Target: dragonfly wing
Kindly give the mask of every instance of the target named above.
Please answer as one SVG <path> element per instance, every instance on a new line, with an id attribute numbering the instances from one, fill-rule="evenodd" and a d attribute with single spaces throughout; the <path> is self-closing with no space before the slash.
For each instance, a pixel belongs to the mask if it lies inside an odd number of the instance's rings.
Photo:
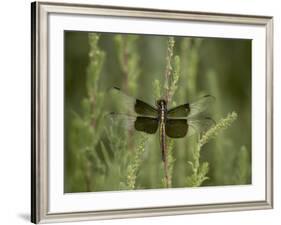
<path id="1" fill-rule="evenodd" d="M 157 131 L 158 125 L 158 120 L 156 118 L 146 117 L 137 117 L 135 122 L 134 124 L 135 128 L 137 131 L 141 131 L 149 134 L 153 134 Z"/>
<path id="2" fill-rule="evenodd" d="M 202 117 L 204 118 L 190 119 L 188 121 L 189 128 L 187 136 L 192 136 L 196 134 L 201 134 L 199 133 L 205 132 L 211 127 L 215 125 L 215 121 L 212 118 L 208 117 Z"/>
<path id="3" fill-rule="evenodd" d="M 152 116 L 157 117 L 158 111 L 152 106 L 138 99 L 132 97 L 128 95 L 123 92 L 118 88 L 114 87 L 115 88 L 111 88 L 108 94 L 109 94 L 109 98 L 111 103 L 111 111 L 120 111 L 124 113 L 134 114 L 138 114 L 146 116 Z"/>
<path id="4" fill-rule="evenodd" d="M 196 101 L 190 104 L 190 112 L 188 116 L 189 117 L 193 117 L 207 110 L 208 107 L 215 101 L 215 97 L 210 95 L 206 95 Z"/>
<path id="5" fill-rule="evenodd" d="M 174 138 L 181 138 L 187 136 L 191 136 L 195 134 L 199 134 L 205 131 L 214 124 L 214 121 L 209 117 L 203 115 L 207 109 L 215 100 L 214 96 L 208 95 L 203 96 L 203 97 L 192 103 L 188 103 L 175 107 L 167 111 L 166 132 L 167 136 Z"/>
<path id="6" fill-rule="evenodd" d="M 185 137 L 188 131 L 188 127 L 187 119 L 167 119 L 165 125 L 166 135 L 172 138 L 180 138 Z"/>
<path id="7" fill-rule="evenodd" d="M 117 113 L 113 112 L 105 115 L 106 120 L 109 124 L 114 126 L 115 127 L 120 127 L 127 130 L 131 130 L 134 129 L 136 118 L 136 116 L 125 114 Z"/>
<path id="8" fill-rule="evenodd" d="M 158 114 L 158 112 L 155 108 L 148 104 L 138 99 L 136 99 L 134 107 L 136 113 L 139 114 L 147 116 L 155 116 L 155 118 Z"/>
<path id="9" fill-rule="evenodd" d="M 167 116 L 167 117 L 171 118 L 176 117 L 187 117 L 190 112 L 190 104 L 188 103 L 181 105 L 173 108 L 169 110 L 168 109 Z"/>
<path id="10" fill-rule="evenodd" d="M 106 115 L 106 116 L 111 124 L 114 124 L 115 127 L 122 127 L 123 129 L 132 130 L 134 129 L 138 131 L 144 132 L 150 134 L 154 134 L 157 130 L 158 126 L 158 122 L 157 118 L 136 116 L 125 114 L 115 113 L 111 113 Z"/>

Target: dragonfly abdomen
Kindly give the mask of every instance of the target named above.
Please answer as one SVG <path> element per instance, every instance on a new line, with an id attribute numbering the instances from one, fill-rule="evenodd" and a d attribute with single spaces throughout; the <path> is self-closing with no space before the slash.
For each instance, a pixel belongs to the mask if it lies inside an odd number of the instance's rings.
<path id="1" fill-rule="evenodd" d="M 162 155 L 162 159 L 164 162 L 166 157 L 165 157 L 166 141 L 166 137 L 165 124 L 164 122 L 160 122 L 160 130 L 159 128 L 160 139 L 161 151 Z"/>

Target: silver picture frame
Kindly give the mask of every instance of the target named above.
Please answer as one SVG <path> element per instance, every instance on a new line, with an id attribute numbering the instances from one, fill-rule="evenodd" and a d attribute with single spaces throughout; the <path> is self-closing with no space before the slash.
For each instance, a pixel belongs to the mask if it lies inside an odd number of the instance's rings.
<path id="1" fill-rule="evenodd" d="M 32 123 L 31 172 L 31 222 L 36 223 L 74 221 L 107 219 L 157 216 L 217 212 L 246 210 L 269 209 L 273 208 L 273 18 L 269 16 L 237 15 L 202 12 L 173 11 L 165 10 L 142 8 L 129 8 L 112 6 L 90 5 L 39 2 L 33 2 L 31 5 L 31 23 L 32 31 L 31 35 L 32 49 L 32 87 L 31 91 L 32 95 Z M 160 19 L 183 21 L 189 21 L 212 22 L 256 25 L 265 27 L 266 31 L 266 55 L 265 59 L 266 67 L 266 138 L 265 154 L 266 166 L 266 183 L 265 192 L 266 199 L 262 201 L 256 201 L 236 203 L 231 203 L 200 205 L 186 205 L 145 208 L 98 211 L 92 211 L 56 213 L 49 213 L 48 180 L 48 93 L 49 89 L 48 84 L 48 15 L 52 13 L 73 15 L 95 15 L 115 17 L 134 17 L 152 19 Z"/>

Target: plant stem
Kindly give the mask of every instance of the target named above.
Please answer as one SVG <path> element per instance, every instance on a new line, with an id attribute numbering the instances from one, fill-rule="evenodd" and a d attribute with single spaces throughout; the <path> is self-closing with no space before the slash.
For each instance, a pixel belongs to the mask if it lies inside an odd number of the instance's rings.
<path id="1" fill-rule="evenodd" d="M 170 102 L 172 97 L 171 94 L 170 90 L 171 86 L 172 74 L 172 62 L 173 54 L 174 44 L 175 42 L 173 37 L 170 37 L 168 40 L 168 44 L 166 56 L 166 62 L 165 79 L 164 85 L 165 93 L 165 98 L 166 102 Z"/>
<path id="2" fill-rule="evenodd" d="M 165 133 L 165 124 L 163 123 L 161 123 L 160 132 L 161 147 L 162 153 L 162 158 L 164 169 L 164 183 L 166 188 L 167 188 L 171 187 L 169 175 L 168 166 L 168 151 L 166 142 L 167 140 Z M 163 132 L 164 134 L 161 133 Z"/>
<path id="3" fill-rule="evenodd" d="M 171 90 L 171 84 L 173 72 L 172 74 L 172 63 L 174 44 L 175 42 L 173 37 L 169 37 L 171 38 L 168 38 L 168 43 L 166 59 L 166 66 L 165 77 L 164 86 L 165 94 L 164 92 L 165 99 L 167 103 L 171 101 L 172 98 L 170 88 Z M 168 157 L 167 139 L 166 137 L 165 130 L 165 126 L 164 126 L 159 130 L 163 130 L 164 134 L 162 137 L 160 137 L 163 157 L 162 162 L 163 160 L 164 172 L 164 183 L 166 188 L 170 188 L 171 186 L 171 181 L 169 172 Z M 162 135 L 161 132 L 160 135 Z"/>
<path id="4" fill-rule="evenodd" d="M 122 56 L 123 58 L 122 65 L 124 76 L 124 81 L 123 86 L 127 94 L 129 90 L 129 80 L 128 63 L 128 49 L 127 38 L 129 37 L 124 37 L 123 39 L 122 37 L 123 43 L 123 49 Z"/>
<path id="5" fill-rule="evenodd" d="M 127 178 L 126 187 L 131 190 L 135 189 L 136 187 L 136 183 L 137 175 L 138 171 L 143 159 L 142 159 L 144 151 L 145 151 L 146 144 L 148 141 L 149 140 L 147 136 L 142 135 L 138 141 L 138 143 L 134 156 L 129 165 L 127 169 Z"/>

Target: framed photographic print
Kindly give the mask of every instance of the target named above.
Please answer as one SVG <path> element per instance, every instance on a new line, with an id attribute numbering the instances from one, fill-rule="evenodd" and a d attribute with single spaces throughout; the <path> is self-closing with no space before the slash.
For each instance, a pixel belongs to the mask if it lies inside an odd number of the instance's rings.
<path id="1" fill-rule="evenodd" d="M 73 221 L 215 212 L 273 208 L 273 148 L 272 143 L 273 133 L 273 43 L 272 39 L 273 18 L 265 16 L 218 14 L 204 12 L 192 12 L 55 3 L 33 2 L 32 7 L 32 189 L 32 222 Z"/>

